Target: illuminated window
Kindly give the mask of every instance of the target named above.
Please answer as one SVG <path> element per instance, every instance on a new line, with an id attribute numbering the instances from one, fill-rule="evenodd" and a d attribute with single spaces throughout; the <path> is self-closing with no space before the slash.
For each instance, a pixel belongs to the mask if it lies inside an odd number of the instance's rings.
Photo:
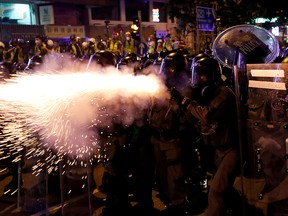
<path id="1" fill-rule="evenodd" d="M 16 24 L 30 25 L 35 24 L 35 14 L 32 12 L 31 7 L 29 4 L 16 4 L 0 3 L 0 15 L 1 23 Z"/>
<path id="2" fill-rule="evenodd" d="M 159 9 L 157 8 L 153 9 L 152 8 L 152 12 L 153 22 L 159 22 L 160 21 L 159 16 Z"/>
<path id="3" fill-rule="evenodd" d="M 167 10 L 165 4 L 160 2 L 153 2 L 153 9 L 152 13 L 153 19 L 153 22 L 167 22 Z M 158 19 L 159 21 L 156 20 Z M 155 17 L 154 16 L 155 14 Z M 155 21 L 154 19 L 155 18 Z"/>

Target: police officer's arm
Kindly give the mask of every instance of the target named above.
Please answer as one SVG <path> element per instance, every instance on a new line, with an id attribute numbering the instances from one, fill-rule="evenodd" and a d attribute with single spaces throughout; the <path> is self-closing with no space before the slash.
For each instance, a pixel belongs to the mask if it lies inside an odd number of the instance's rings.
<path id="1" fill-rule="evenodd" d="M 181 106 L 185 109 L 189 111 L 192 115 L 202 122 L 205 123 L 207 123 L 207 116 L 209 111 L 208 107 L 204 106 L 200 106 L 196 101 L 192 100 L 189 98 L 182 96 L 182 95 L 179 91 L 172 87 L 170 90 L 171 98 L 172 99 L 178 102 L 179 106 Z"/>
<path id="2" fill-rule="evenodd" d="M 193 101 L 189 101 L 186 106 L 190 113 L 198 119 L 203 123 L 210 123 L 218 120 L 224 116 L 222 115 L 226 113 L 230 113 L 228 109 L 232 106 L 227 106 L 227 104 L 231 104 L 234 103 L 234 96 L 233 92 L 228 89 L 226 89 L 220 92 L 221 93 L 218 92 L 217 96 L 213 99 L 211 101 L 207 106 L 199 105 L 197 102 Z M 182 104 L 184 104 L 183 101 Z"/>
<path id="3" fill-rule="evenodd" d="M 230 108 L 231 107 L 226 105 L 234 103 L 233 99 L 235 98 L 233 92 L 227 88 L 225 87 L 219 87 L 216 91 L 218 92 L 214 92 L 215 96 L 214 98 L 210 99 L 209 98 L 209 103 L 206 104 L 208 105 L 202 105 L 198 103 L 194 100 L 187 97 L 184 97 L 179 91 L 172 87 L 170 90 L 171 98 L 177 101 L 179 105 L 190 112 L 190 113 L 204 124 L 209 124 L 209 123 L 217 121 L 223 117 L 223 113 L 227 112 L 228 114 L 230 110 L 226 110 Z"/>
<path id="4" fill-rule="evenodd" d="M 206 124 L 208 123 L 207 117 L 209 112 L 209 107 L 205 106 L 201 106 L 194 101 L 193 101 L 188 104 L 187 109 L 191 114 L 203 123 Z"/>

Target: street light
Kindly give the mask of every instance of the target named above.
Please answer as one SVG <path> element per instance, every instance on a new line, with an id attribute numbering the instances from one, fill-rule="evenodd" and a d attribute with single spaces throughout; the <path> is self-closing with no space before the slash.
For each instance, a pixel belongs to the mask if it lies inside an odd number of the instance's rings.
<path id="1" fill-rule="evenodd" d="M 131 25 L 131 29 L 134 31 L 138 31 L 139 29 L 139 20 L 137 19 L 135 19 Z"/>
<path id="2" fill-rule="evenodd" d="M 132 32 L 132 36 L 135 40 L 139 41 L 140 39 L 140 31 L 139 33 L 140 29 L 140 23 L 138 19 L 134 19 L 132 24 L 131 25 Z"/>

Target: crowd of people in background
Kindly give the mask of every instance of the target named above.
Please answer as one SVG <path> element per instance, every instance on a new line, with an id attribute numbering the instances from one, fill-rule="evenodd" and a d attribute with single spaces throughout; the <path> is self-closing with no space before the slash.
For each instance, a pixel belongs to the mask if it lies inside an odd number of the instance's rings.
<path id="1" fill-rule="evenodd" d="M 145 42 L 147 50 L 141 58 L 152 59 L 154 64 L 162 65 L 158 75 L 165 77 L 165 84 L 172 94 L 163 102 L 153 101 L 140 125 L 136 122 L 129 128 L 116 124 L 101 136 L 101 140 L 105 143 L 112 143 L 109 147 L 111 149 L 110 160 L 103 162 L 104 172 L 101 188 L 97 186 L 107 196 L 105 206 L 102 213 L 103 216 L 128 215 L 136 215 L 134 210 L 130 212 L 131 207 L 128 195 L 131 189 L 127 176 L 132 172 L 134 176 L 132 189 L 138 204 L 133 208 L 137 210 L 137 215 L 157 215 L 152 198 L 152 189 L 159 190 L 159 197 L 168 207 L 167 215 L 187 216 L 199 211 L 203 210 L 207 207 L 207 216 L 240 215 L 239 207 L 235 210 L 229 201 L 234 195 L 233 184 L 236 177 L 239 173 L 239 159 L 236 118 L 235 97 L 233 90 L 223 78 L 219 63 L 211 56 L 212 46 L 212 41 L 208 38 L 200 54 L 191 53 L 187 47 L 184 39 L 180 37 L 173 37 L 169 34 L 161 38 L 156 38 L 154 34 L 150 34 Z M 66 44 L 62 44 L 59 40 L 40 36 L 36 36 L 34 41 L 28 42 L 21 39 L 11 39 L 8 45 L 0 41 L 0 59 L 1 63 L 7 62 L 11 65 L 17 65 L 15 70 L 20 70 L 26 67 L 30 58 L 35 55 L 42 56 L 58 53 L 67 53 L 75 60 L 89 60 L 96 52 L 107 51 L 115 55 L 118 63 L 123 57 L 133 54 L 137 56 L 137 42 L 129 32 L 125 32 L 125 39 L 115 32 L 108 40 L 98 38 L 80 38 L 74 34 L 70 35 Z M 207 180 L 207 173 L 211 173 L 212 180 L 207 197 L 203 197 L 203 192 L 207 187 L 200 184 Z M 205 151 L 201 157 L 205 159 L 205 163 L 199 160 L 199 151 Z M 202 208 L 198 201 L 203 198 L 202 203 L 208 203 Z M 201 163 L 202 169 L 198 170 Z M 126 148 L 129 142 L 130 148 Z M 113 65 L 114 61 L 108 63 Z"/>
<path id="2" fill-rule="evenodd" d="M 120 64 L 127 64 L 127 62 L 135 62 L 141 59 L 141 64 L 145 67 L 152 64 L 160 64 L 164 56 L 170 52 L 180 50 L 184 51 L 187 56 L 191 57 L 195 54 L 188 47 L 185 42 L 185 38 L 181 36 L 174 36 L 170 34 L 156 38 L 156 34 L 151 34 L 144 40 L 138 40 L 133 33 L 128 31 L 129 32 L 113 33 L 110 38 L 104 39 L 99 36 L 95 38 L 94 37 L 84 38 L 79 37 L 75 34 L 71 34 L 66 38 L 50 38 L 46 36 L 38 35 L 32 40 L 27 41 L 21 38 L 14 38 L 7 42 L 0 42 L 0 61 L 2 65 L 4 65 L 9 74 L 14 74 L 18 71 L 30 71 L 35 62 L 42 62 L 42 61 L 46 55 L 57 54 L 64 54 L 70 56 L 73 61 L 82 62 L 87 63 L 93 54 L 106 51 L 113 54 L 116 58 L 116 62 Z M 211 52 L 211 43 L 205 47 L 205 52 Z M 139 49 L 143 49 L 140 52 Z"/>
<path id="3" fill-rule="evenodd" d="M 20 69 L 26 66 L 30 58 L 34 55 L 38 55 L 45 56 L 46 54 L 61 53 L 70 53 L 72 58 L 77 59 L 88 59 L 96 52 L 103 50 L 109 51 L 116 55 L 118 60 L 124 56 L 131 53 L 139 55 L 141 57 L 147 57 L 156 59 L 162 51 L 167 53 L 178 50 L 186 50 L 189 55 L 194 56 L 199 54 L 195 53 L 195 49 L 191 49 L 191 45 L 188 39 L 181 35 L 176 35 L 169 34 L 156 38 L 156 34 L 151 34 L 140 43 L 145 44 L 145 53 L 139 53 L 139 38 L 135 39 L 133 34 L 130 32 L 121 33 L 115 32 L 109 38 L 104 39 L 99 36 L 97 37 L 81 38 L 74 34 L 71 35 L 66 38 L 51 38 L 44 36 L 35 36 L 34 40 L 26 41 L 21 38 L 14 38 L 7 42 L 0 42 L 0 62 L 10 62 L 13 64 L 17 64 Z M 199 46 L 199 53 L 202 53 L 212 54 L 212 45 L 213 41 L 211 36 L 206 36 Z M 285 47 L 281 46 L 281 51 L 286 52 Z"/>
<path id="4" fill-rule="evenodd" d="M 139 40 L 134 39 L 130 32 L 126 32 L 125 35 L 117 33 L 113 33 L 108 39 L 104 39 L 99 36 L 96 38 L 92 37 L 88 38 L 81 38 L 74 34 L 71 35 L 66 38 L 59 38 L 55 39 L 39 35 L 35 36 L 34 40 L 26 41 L 21 38 L 14 38 L 7 42 L 0 42 L 0 62 L 10 62 L 13 64 L 17 64 L 18 68 L 23 68 L 28 64 L 29 58 L 35 55 L 45 56 L 46 54 L 61 53 L 70 53 L 72 58 L 77 59 L 89 59 L 91 55 L 101 50 L 105 50 L 113 53 L 117 56 L 118 60 L 125 55 L 132 53 L 143 56 L 149 56 L 155 58 L 162 52 L 170 51 L 181 49 L 187 49 L 190 54 L 193 54 L 187 47 L 185 43 L 185 38 L 178 36 L 173 36 L 169 34 L 160 38 L 156 38 L 155 34 L 150 34 L 144 43 L 147 47 L 147 51 L 145 48 L 145 53 L 138 54 L 137 47 Z M 206 46 L 207 50 L 212 48 L 211 44 Z"/>

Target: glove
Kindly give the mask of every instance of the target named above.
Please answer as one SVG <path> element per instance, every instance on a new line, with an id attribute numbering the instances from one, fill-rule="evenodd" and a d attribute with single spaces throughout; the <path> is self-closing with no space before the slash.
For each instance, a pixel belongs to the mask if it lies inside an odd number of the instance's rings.
<path id="1" fill-rule="evenodd" d="M 189 104 L 190 104 L 191 100 L 189 98 L 182 96 L 180 92 L 173 87 L 173 89 L 172 87 L 170 91 L 171 97 L 174 100 L 180 105 L 184 108 L 186 109 Z"/>
<path id="2" fill-rule="evenodd" d="M 192 102 L 190 98 L 186 97 L 184 97 L 181 103 L 184 108 L 185 106 L 185 110 L 191 102 Z"/>

